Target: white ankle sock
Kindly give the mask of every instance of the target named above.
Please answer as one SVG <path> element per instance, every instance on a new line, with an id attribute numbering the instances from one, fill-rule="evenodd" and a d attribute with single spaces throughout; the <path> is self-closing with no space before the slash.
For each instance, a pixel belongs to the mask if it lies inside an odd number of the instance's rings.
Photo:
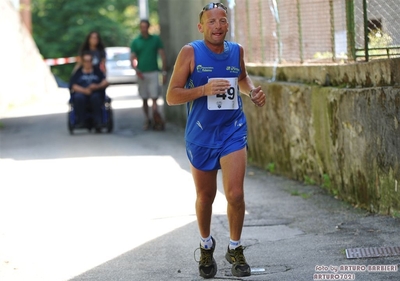
<path id="1" fill-rule="evenodd" d="M 240 246 L 241 245 L 241 241 L 239 240 L 237 241 L 230 239 L 229 248 L 231 250 L 236 248 Z"/>
<path id="2" fill-rule="evenodd" d="M 212 236 L 210 235 L 206 238 L 204 238 L 200 236 L 200 244 L 202 248 L 207 249 L 211 249 L 213 245 Z"/>

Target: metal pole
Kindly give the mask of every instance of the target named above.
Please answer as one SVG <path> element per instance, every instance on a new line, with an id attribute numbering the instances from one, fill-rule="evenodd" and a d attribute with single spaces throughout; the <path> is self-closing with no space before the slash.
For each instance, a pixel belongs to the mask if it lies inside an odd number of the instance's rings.
<path id="1" fill-rule="evenodd" d="M 368 41 L 368 22 L 367 5 L 367 0 L 363 0 L 363 4 L 364 22 L 364 41 L 365 55 L 365 59 L 368 63 L 369 59 Z"/>
<path id="2" fill-rule="evenodd" d="M 261 49 L 262 63 L 264 63 L 266 59 L 265 58 L 265 52 L 266 54 L 265 47 L 265 42 L 263 28 L 264 27 L 263 20 L 264 16 L 263 15 L 262 2 L 264 1 L 259 1 L 259 10 L 260 28 L 260 34 L 259 34 L 261 42 Z"/>
<path id="3" fill-rule="evenodd" d="M 356 61 L 355 40 L 355 32 L 354 11 L 354 0 L 346 0 L 346 15 L 347 35 L 347 50 L 349 58 L 355 61 Z"/>
<path id="4" fill-rule="evenodd" d="M 298 25 L 299 43 L 300 58 L 300 62 L 302 63 L 304 62 L 304 58 L 303 41 L 302 28 L 301 11 L 300 0 L 297 0 L 297 11 Z"/>
<path id="5" fill-rule="evenodd" d="M 235 25 L 234 33 L 235 31 L 234 35 L 235 41 L 237 41 L 239 37 L 239 27 L 237 30 L 236 27 L 239 26 L 238 23 L 238 13 L 237 8 L 235 3 L 234 12 L 234 27 Z"/>
<path id="6" fill-rule="evenodd" d="M 336 57 L 335 34 L 335 28 L 334 13 L 334 9 L 333 0 L 329 0 L 330 10 L 330 19 L 331 31 L 331 35 L 332 59 L 334 61 L 336 61 Z"/>
<path id="7" fill-rule="evenodd" d="M 139 13 L 140 19 L 149 19 L 149 14 L 148 1 L 146 0 L 139 0 Z"/>
<path id="8" fill-rule="evenodd" d="M 246 0 L 246 12 L 247 30 L 247 38 L 246 38 L 248 46 L 247 49 L 248 49 L 247 54 L 248 52 L 249 61 L 250 61 L 254 62 L 253 57 L 254 52 L 252 48 L 251 31 L 250 14 L 249 4 L 249 0 Z"/>
<path id="9" fill-rule="evenodd" d="M 261 62 L 264 63 L 265 63 L 265 54 L 266 52 L 265 47 L 265 43 L 264 28 L 263 30 L 264 25 L 263 21 L 264 17 L 262 6 L 262 0 L 259 0 L 258 3 L 258 16 L 260 20 L 260 25 L 259 34 L 261 42 Z"/>

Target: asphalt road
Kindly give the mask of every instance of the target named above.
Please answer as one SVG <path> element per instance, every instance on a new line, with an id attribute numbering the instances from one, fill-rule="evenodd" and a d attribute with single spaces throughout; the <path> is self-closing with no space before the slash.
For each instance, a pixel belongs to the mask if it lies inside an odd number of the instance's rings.
<path id="1" fill-rule="evenodd" d="M 107 92 L 113 99 L 115 129 L 113 133 L 98 134 L 80 131 L 71 136 L 68 131 L 66 117 L 68 93 L 62 90 L 42 101 L 11 110 L 1 119 L 0 140 L 0 281 L 73 281 L 94 280 L 98 281 L 127 280 L 202 280 L 198 275 L 195 250 L 198 246 L 198 234 L 194 208 L 195 193 L 184 148 L 183 130 L 168 123 L 165 132 L 142 131 L 142 113 L 136 85 L 111 86 Z M 400 246 L 400 219 L 368 214 L 327 195 L 323 189 L 276 176 L 249 166 L 246 178 L 246 217 L 242 240 L 247 248 L 245 254 L 254 274 L 247 278 L 233 278 L 224 256 L 229 239 L 226 215 L 226 205 L 219 176 L 219 190 L 213 209 L 212 233 L 218 243 L 215 255 L 219 269 L 215 280 L 313 280 L 316 273 L 332 273 L 321 266 L 358 265 L 381 265 L 398 266 L 400 256 L 349 260 L 345 257 L 345 248 Z M 399 280 L 399 272 L 374 272 L 350 272 L 355 280 Z"/>

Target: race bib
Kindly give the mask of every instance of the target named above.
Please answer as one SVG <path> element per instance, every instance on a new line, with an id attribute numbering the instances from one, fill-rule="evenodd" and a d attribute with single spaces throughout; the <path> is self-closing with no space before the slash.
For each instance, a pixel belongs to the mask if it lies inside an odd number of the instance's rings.
<path id="1" fill-rule="evenodd" d="M 239 88 L 238 87 L 238 79 L 236 78 L 211 78 L 207 81 L 209 81 L 217 79 L 222 79 L 227 80 L 229 81 L 231 85 L 229 89 L 224 93 L 210 96 L 207 96 L 208 100 L 207 102 L 208 108 L 208 110 L 235 110 L 239 108 L 238 101 Z"/>

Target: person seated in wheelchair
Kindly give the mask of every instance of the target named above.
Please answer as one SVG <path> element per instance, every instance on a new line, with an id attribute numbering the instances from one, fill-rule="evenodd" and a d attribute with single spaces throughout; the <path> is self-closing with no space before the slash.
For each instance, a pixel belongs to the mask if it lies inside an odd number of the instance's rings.
<path id="1" fill-rule="evenodd" d="M 88 108 L 90 109 L 93 121 L 94 128 L 101 129 L 102 117 L 102 113 L 101 108 L 105 98 L 105 90 L 108 85 L 104 73 L 97 67 L 93 66 L 92 61 L 92 54 L 89 52 L 84 52 L 81 56 L 82 66 L 78 69 L 75 72 L 71 77 L 70 84 L 71 97 L 77 119 L 76 128 L 82 128 L 87 126 L 86 122 L 88 111 L 87 113 Z"/>

